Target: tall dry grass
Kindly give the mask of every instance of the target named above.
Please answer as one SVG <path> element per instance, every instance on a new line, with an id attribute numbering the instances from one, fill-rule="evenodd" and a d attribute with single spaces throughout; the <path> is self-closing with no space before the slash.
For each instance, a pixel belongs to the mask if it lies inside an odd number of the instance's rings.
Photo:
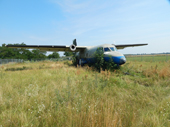
<path id="1" fill-rule="evenodd" d="M 168 84 L 170 81 L 168 78 L 168 71 L 164 78 L 160 74 L 164 70 L 163 66 L 158 66 L 156 70 L 149 70 L 150 68 L 143 63 L 133 65 L 133 62 L 122 67 L 122 70 L 118 70 L 114 72 L 101 71 L 101 73 L 95 72 L 91 68 L 87 67 L 82 68 L 82 67 L 77 68 L 70 66 L 70 64 L 59 62 L 51 62 L 47 61 L 45 62 L 16 64 L 10 65 L 5 65 L 1 66 L 0 75 L 0 126 L 75 126 L 111 126 L 115 127 L 120 126 L 135 126 L 169 126 L 169 103 L 170 88 Z M 24 65 L 25 70 L 21 70 L 17 68 L 23 68 Z M 125 74 L 124 71 L 128 71 L 129 75 Z M 155 68 L 154 62 L 152 66 Z M 162 83 L 166 83 L 166 85 L 162 85 Z M 159 78 L 152 78 L 156 76 Z M 9 68 L 15 68 L 14 70 Z"/>

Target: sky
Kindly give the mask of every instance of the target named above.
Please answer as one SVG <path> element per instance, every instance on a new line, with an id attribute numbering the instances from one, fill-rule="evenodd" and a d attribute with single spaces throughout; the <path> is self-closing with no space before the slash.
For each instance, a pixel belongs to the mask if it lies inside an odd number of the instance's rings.
<path id="1" fill-rule="evenodd" d="M 148 46 L 137 47 L 131 48 L 126 48 L 119 51 L 125 54 L 150 53 L 155 53 L 170 52 L 170 0 L 144 0 L 140 1 L 134 0 L 0 0 L 0 45 L 5 44 L 10 44 L 21 43 L 23 42 L 28 45 L 71 45 L 74 38 L 76 38 L 79 46 L 92 46 L 104 44 L 133 44 L 148 43 Z"/>

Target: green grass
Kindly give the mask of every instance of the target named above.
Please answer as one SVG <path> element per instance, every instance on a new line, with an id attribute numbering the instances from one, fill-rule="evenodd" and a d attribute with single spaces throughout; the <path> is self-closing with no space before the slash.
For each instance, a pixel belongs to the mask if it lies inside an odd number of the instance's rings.
<path id="1" fill-rule="evenodd" d="M 139 61 L 152 62 L 165 61 L 169 61 L 170 59 L 170 55 L 149 55 L 151 56 L 147 55 L 146 56 L 144 55 L 135 55 L 133 56 L 126 56 L 127 60 L 132 61 Z"/>
<path id="2" fill-rule="evenodd" d="M 101 73 L 96 72 L 86 66 L 82 68 L 76 68 L 72 66 L 70 62 L 55 62 L 43 61 L 45 62 L 29 63 L 23 63 L 0 66 L 0 126 L 6 127 L 7 126 L 64 126 L 107 126 L 137 127 L 144 127 L 142 126 L 151 127 L 170 126 L 170 78 L 169 80 L 170 72 L 170 63 L 166 62 L 137 62 L 130 61 L 114 72 L 101 71 Z"/>

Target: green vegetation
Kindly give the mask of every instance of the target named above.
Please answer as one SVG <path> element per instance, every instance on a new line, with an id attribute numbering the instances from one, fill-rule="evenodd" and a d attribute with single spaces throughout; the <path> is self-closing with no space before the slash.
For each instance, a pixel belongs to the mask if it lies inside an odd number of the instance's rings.
<path id="1" fill-rule="evenodd" d="M 64 52 L 64 55 L 67 56 L 74 56 L 75 53 L 73 52 Z"/>
<path id="2" fill-rule="evenodd" d="M 151 127 L 170 126 L 170 78 L 169 80 L 170 72 L 170 62 L 128 62 L 119 69 L 113 72 L 107 71 L 101 71 L 101 73 L 95 72 L 92 68 L 87 66 L 75 68 L 71 65 L 70 61 L 66 62 L 55 62 L 45 61 L 43 62 L 10 64 L 0 66 L 0 126 L 44 126 L 99 126 L 106 127 L 110 126 L 137 127 Z M 22 70 L 17 69 L 22 67 Z"/>
<path id="3" fill-rule="evenodd" d="M 98 48 L 96 52 L 95 51 L 94 56 L 95 62 L 94 63 L 90 63 L 88 64 L 89 66 L 94 68 L 95 69 L 99 72 L 101 72 L 101 70 L 114 71 L 115 69 L 119 69 L 118 65 L 114 63 L 112 58 L 110 56 L 110 60 L 108 62 L 104 60 L 104 53 L 102 49 Z"/>
<path id="4" fill-rule="evenodd" d="M 166 55 L 136 55 L 132 56 L 134 55 L 130 56 L 126 56 L 127 60 L 130 61 L 142 61 L 151 62 L 166 61 L 170 60 L 170 55 L 168 54 L 164 54 Z"/>
<path id="5" fill-rule="evenodd" d="M 54 52 L 53 53 L 48 55 L 48 58 L 59 58 L 60 57 L 59 54 L 60 53 Z"/>
<path id="6" fill-rule="evenodd" d="M 104 58 L 104 53 L 102 48 L 98 48 L 96 52 L 94 54 L 94 59 L 91 59 L 91 61 L 87 63 L 88 66 L 92 68 L 92 70 L 94 70 L 100 72 L 102 71 L 100 70 L 113 71 L 116 69 L 119 69 L 119 66 L 113 62 L 113 58 L 112 60 L 111 56 L 109 61 L 105 61 Z M 78 65 L 79 59 L 75 56 L 77 55 L 73 54 L 72 59 L 72 61 L 73 65 L 77 67 Z M 84 66 L 84 65 L 85 64 L 81 65 Z"/>
<path id="7" fill-rule="evenodd" d="M 37 49 L 31 50 L 25 49 L 21 49 L 17 48 L 19 49 L 15 48 L 17 49 L 13 48 L 15 49 L 11 48 L 7 48 L 4 43 L 3 45 L 2 43 L 2 46 L 0 46 L 0 58 L 3 59 L 25 59 L 29 60 L 34 59 L 38 59 L 53 58 L 58 58 L 60 57 L 58 53 L 57 52 L 53 52 L 53 53 L 48 55 L 47 57 L 46 55 L 46 51 L 41 51 Z M 23 43 L 19 44 L 13 44 L 16 45 L 26 45 Z"/>

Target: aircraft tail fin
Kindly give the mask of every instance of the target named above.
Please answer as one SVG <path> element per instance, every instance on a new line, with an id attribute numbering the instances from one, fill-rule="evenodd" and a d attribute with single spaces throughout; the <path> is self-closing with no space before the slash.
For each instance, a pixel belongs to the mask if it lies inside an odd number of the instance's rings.
<path id="1" fill-rule="evenodd" d="M 73 45 L 77 46 L 77 43 L 75 38 L 73 41 Z"/>

